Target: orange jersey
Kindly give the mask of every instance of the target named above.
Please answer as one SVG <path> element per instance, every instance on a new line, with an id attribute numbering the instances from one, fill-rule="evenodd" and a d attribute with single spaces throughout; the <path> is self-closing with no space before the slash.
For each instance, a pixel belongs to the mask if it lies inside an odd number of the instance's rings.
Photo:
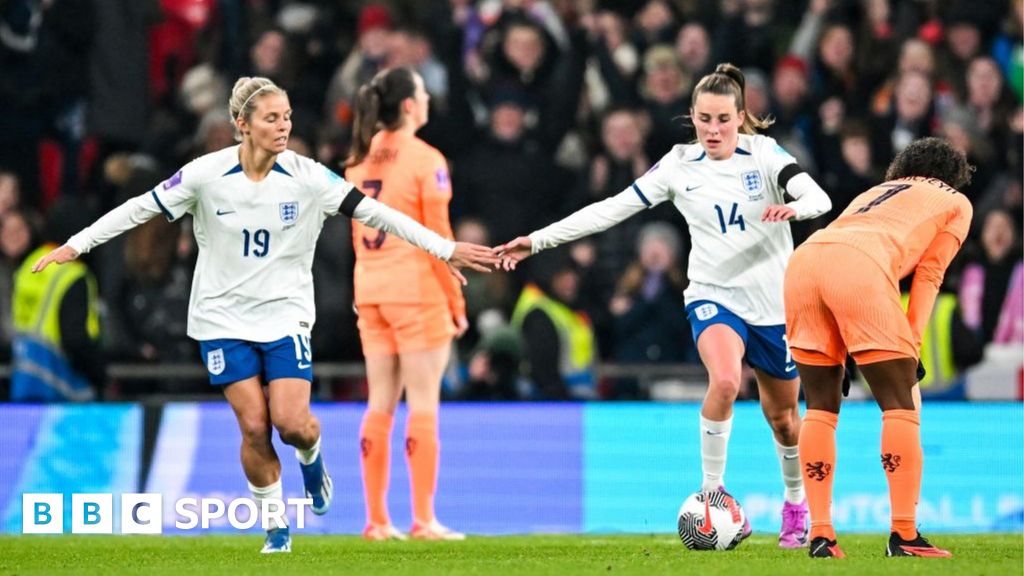
<path id="1" fill-rule="evenodd" d="M 962 245 L 968 233 L 973 211 L 969 200 L 962 194 L 939 180 L 919 177 L 912 177 L 882 183 L 857 196 L 838 218 L 825 228 L 813 234 L 806 243 L 838 243 L 852 246 L 864 252 L 897 282 L 913 272 L 930 246 L 942 232 L 948 232 Z"/>
<path id="2" fill-rule="evenodd" d="M 858 196 L 836 220 L 823 230 L 816 232 L 806 242 L 811 244 L 827 243 L 848 245 L 865 254 L 888 276 L 888 283 L 897 291 L 899 280 L 915 272 L 906 316 L 910 326 L 913 349 L 919 350 L 922 335 L 947 268 L 961 246 L 969 231 L 973 210 L 969 201 L 965 196 L 941 181 L 922 177 L 910 177 L 883 183 Z"/>
<path id="3" fill-rule="evenodd" d="M 400 132 L 380 131 L 373 137 L 368 154 L 362 163 L 346 169 L 345 178 L 367 195 L 403 213 L 446 238 L 453 238 L 448 209 L 452 194 L 446 161 L 439 151 L 412 135 Z M 444 262 L 402 240 L 352 220 L 353 240 L 356 257 L 354 277 L 356 305 L 393 303 L 416 304 L 447 303 L 453 315 L 465 315 L 465 305 L 458 281 L 450 274 Z"/>

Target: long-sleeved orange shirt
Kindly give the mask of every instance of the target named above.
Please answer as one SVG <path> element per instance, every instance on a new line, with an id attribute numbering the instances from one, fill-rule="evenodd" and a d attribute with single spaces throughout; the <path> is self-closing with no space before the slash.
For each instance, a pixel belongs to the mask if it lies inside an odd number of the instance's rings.
<path id="1" fill-rule="evenodd" d="M 367 156 L 363 162 L 346 170 L 345 178 L 357 186 L 362 192 L 407 215 L 446 238 L 453 238 L 449 215 L 449 205 L 452 193 L 446 160 L 440 152 L 413 135 L 401 132 L 380 131 L 374 136 Z M 446 264 L 400 239 L 353 221 L 353 239 L 356 256 L 355 280 L 355 305 L 393 303 L 414 304 L 447 303 L 454 317 L 465 315 L 465 304 L 459 283 L 448 271 Z"/>
<path id="2" fill-rule="evenodd" d="M 839 243 L 852 246 L 864 252 L 888 274 L 894 286 L 903 278 L 915 272 L 907 315 L 910 323 L 916 346 L 920 347 L 922 333 L 929 317 L 946 270 L 968 234 L 973 211 L 970 201 L 962 194 L 939 180 L 920 177 L 911 177 L 883 183 L 856 197 L 841 215 L 826 228 L 815 233 L 808 239 L 807 243 Z"/>

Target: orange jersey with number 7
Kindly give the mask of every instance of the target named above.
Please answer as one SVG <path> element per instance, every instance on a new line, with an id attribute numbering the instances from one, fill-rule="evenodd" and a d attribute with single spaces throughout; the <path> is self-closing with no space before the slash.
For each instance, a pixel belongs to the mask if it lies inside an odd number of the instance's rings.
<path id="1" fill-rule="evenodd" d="M 447 164 L 441 152 L 414 136 L 400 132 L 380 131 L 373 137 L 368 154 L 363 162 L 346 170 L 344 176 L 364 193 L 405 214 L 446 238 L 453 238 L 449 215 L 449 204 L 452 194 Z M 444 262 L 401 240 L 353 220 L 353 241 L 356 257 L 354 280 L 355 305 L 382 304 L 416 304 L 447 303 L 453 316 L 465 315 L 465 304 L 458 281 L 451 275 Z"/>
<path id="2" fill-rule="evenodd" d="M 850 245 L 864 252 L 896 281 L 901 279 L 914 271 L 925 252 L 940 233 L 948 232 L 962 244 L 969 230 L 972 214 L 971 204 L 965 196 L 938 179 L 911 177 L 882 183 L 857 196 L 836 220 L 810 237 L 807 243 L 838 243 Z"/>
<path id="3" fill-rule="evenodd" d="M 842 244 L 855 248 L 879 266 L 898 296 L 898 281 L 911 273 L 915 274 L 907 316 L 915 346 L 919 346 L 921 334 L 928 319 L 946 269 L 967 236 L 973 212 L 970 202 L 964 195 L 940 180 L 921 177 L 908 177 L 883 183 L 856 197 L 841 215 L 826 228 L 813 234 L 804 244 Z M 843 262 L 829 264 L 838 267 L 833 279 L 845 274 L 872 274 L 869 270 L 841 270 Z M 875 294 L 862 294 L 860 298 L 873 298 Z"/>

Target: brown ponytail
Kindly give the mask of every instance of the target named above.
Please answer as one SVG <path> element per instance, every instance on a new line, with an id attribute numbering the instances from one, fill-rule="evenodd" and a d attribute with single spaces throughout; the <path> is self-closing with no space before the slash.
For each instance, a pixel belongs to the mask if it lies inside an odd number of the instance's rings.
<path id="1" fill-rule="evenodd" d="M 750 113 L 746 108 L 745 99 L 745 78 L 741 70 L 730 63 L 723 63 L 716 66 L 715 71 L 703 77 L 694 89 L 691 102 L 695 102 L 698 96 L 703 93 L 707 93 L 719 95 L 730 95 L 734 97 L 737 109 L 744 112 L 745 116 L 744 122 L 739 131 L 746 134 L 756 134 L 758 130 L 762 130 L 772 125 L 775 121 L 770 115 L 763 118 L 759 118 Z"/>
<path id="2" fill-rule="evenodd" d="M 402 103 L 405 99 L 413 97 L 416 87 L 412 70 L 403 67 L 384 70 L 380 72 L 369 82 L 360 87 L 356 100 L 350 155 L 345 162 L 346 168 L 360 164 L 367 157 L 373 136 L 381 129 L 394 130 L 401 126 L 403 121 L 402 112 Z"/>

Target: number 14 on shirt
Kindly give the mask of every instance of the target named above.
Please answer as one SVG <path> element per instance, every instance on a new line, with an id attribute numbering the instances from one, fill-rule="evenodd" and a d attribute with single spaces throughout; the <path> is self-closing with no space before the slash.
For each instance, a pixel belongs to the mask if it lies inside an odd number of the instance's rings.
<path id="1" fill-rule="evenodd" d="M 738 213 L 738 203 L 734 202 L 731 207 L 728 223 L 728 226 L 739 226 L 740 231 L 745 231 L 745 224 L 743 216 Z M 723 209 L 722 207 L 716 204 L 715 208 L 720 226 L 721 231 L 724 235 L 728 231 Z"/>

